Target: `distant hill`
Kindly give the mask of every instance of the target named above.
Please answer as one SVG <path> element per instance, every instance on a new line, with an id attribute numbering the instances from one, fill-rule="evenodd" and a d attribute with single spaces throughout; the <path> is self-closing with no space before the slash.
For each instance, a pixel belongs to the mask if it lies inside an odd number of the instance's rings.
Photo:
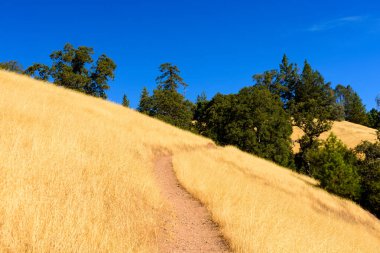
<path id="1" fill-rule="evenodd" d="M 206 206 L 234 252 L 378 252 L 380 245 L 380 221 L 372 215 L 354 203 L 332 195 L 316 187 L 316 181 L 270 162 L 240 151 L 232 147 L 218 147 L 210 140 L 179 129 L 119 105 L 16 74 L 0 71 L 0 252 L 158 252 L 158 242 L 175 236 L 165 222 L 175 218 L 172 208 L 162 195 L 154 173 L 154 161 L 161 156 L 170 156 L 175 173 L 183 187 Z M 372 138 L 372 130 L 346 122 L 338 122 L 335 127 L 337 134 L 347 143 L 354 145 L 363 138 Z M 162 230 L 167 232 L 168 238 L 159 237 Z"/>
<path id="2" fill-rule="evenodd" d="M 320 135 L 320 139 L 325 140 L 330 134 L 332 132 L 346 145 L 350 148 L 354 148 L 363 141 L 375 142 L 377 138 L 376 134 L 376 130 L 365 126 L 353 123 L 346 121 L 335 121 L 331 130 Z M 291 137 L 294 144 L 293 149 L 295 153 L 299 152 L 299 144 L 294 142 L 302 137 L 304 133 L 301 129 L 297 127 L 293 127 L 293 133 Z"/>

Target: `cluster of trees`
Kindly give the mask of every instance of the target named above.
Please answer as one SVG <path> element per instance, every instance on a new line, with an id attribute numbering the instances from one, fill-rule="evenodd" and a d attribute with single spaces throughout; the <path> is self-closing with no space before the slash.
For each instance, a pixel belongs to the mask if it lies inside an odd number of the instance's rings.
<path id="1" fill-rule="evenodd" d="M 375 108 L 367 112 L 358 94 L 349 86 L 337 85 L 334 89 L 306 60 L 301 70 L 284 56 L 278 69 L 266 71 L 253 76 L 253 85 L 243 88 L 236 94 L 223 95 L 219 93 L 209 100 L 203 92 L 194 104 L 179 92 L 180 87 L 184 92 L 188 85 L 182 78 L 178 67 L 169 63 L 162 64 L 159 68 L 160 73 L 156 80 L 157 87 L 150 94 L 147 88 L 143 88 L 137 110 L 152 117 L 162 120 L 176 126 L 211 138 L 220 145 L 234 145 L 245 151 L 267 159 L 318 179 L 322 188 L 341 196 L 356 201 L 380 218 L 380 131 L 376 143 L 364 142 L 354 149 L 349 149 L 333 134 L 325 141 L 321 141 L 317 138 L 324 132 L 330 130 L 334 120 L 345 120 L 375 128 L 380 129 L 380 111 Z M 94 63 L 92 48 L 82 46 L 75 48 L 67 43 L 62 50 L 53 52 L 50 56 L 52 62 L 51 66 L 36 63 L 25 70 L 15 61 L 0 63 L 0 68 L 29 75 L 37 79 L 51 81 L 58 85 L 103 98 L 107 97 L 105 91 L 109 88 L 108 81 L 114 78 L 115 63 L 105 55 L 101 55 Z M 299 140 L 300 152 L 293 155 L 291 136 L 293 126 L 298 126 L 306 134 Z M 122 106 L 129 107 L 129 101 L 125 93 L 122 100 Z M 376 100 L 380 109 L 380 95 Z"/>
<path id="2" fill-rule="evenodd" d="M 234 145 L 243 150 L 290 168 L 318 179 L 321 187 L 333 193 L 357 202 L 380 217 L 380 142 L 373 143 L 365 142 L 352 150 L 348 149 L 336 136 L 332 135 L 325 141 L 318 141 L 320 134 L 331 129 L 333 120 L 345 120 L 373 127 L 379 127 L 380 112 L 373 108 L 368 114 L 358 94 L 349 86 L 337 85 L 334 90 L 318 71 L 314 70 L 306 60 L 301 71 L 296 64 L 290 63 L 285 55 L 278 70 L 271 70 L 253 76 L 254 85 L 242 89 L 236 94 L 225 95 L 218 93 L 209 101 L 203 92 L 194 105 L 177 91 L 180 86 L 186 88 L 187 84 L 181 79 L 179 68 L 168 63 L 159 66 L 161 74 L 157 79 L 157 87 L 151 96 L 145 87 L 142 92 L 138 109 L 142 113 L 161 119 L 171 124 L 211 138 L 220 145 Z M 291 138 L 292 126 L 298 126 L 306 134 L 298 141 L 301 149 L 299 153 L 293 155 Z"/>
<path id="3" fill-rule="evenodd" d="M 40 80 L 51 81 L 57 85 L 76 90 L 96 97 L 107 98 L 106 92 L 105 91 L 109 89 L 108 81 L 114 79 L 114 72 L 116 68 L 116 64 L 110 58 L 103 54 L 94 62 L 93 56 L 94 52 L 93 48 L 82 46 L 75 48 L 71 44 L 67 43 L 62 50 L 55 51 L 49 56 L 52 62 L 50 66 L 40 63 L 36 63 L 29 67 L 23 70 L 20 64 L 15 61 L 0 63 L 0 69 L 3 69 L 28 75 Z"/>

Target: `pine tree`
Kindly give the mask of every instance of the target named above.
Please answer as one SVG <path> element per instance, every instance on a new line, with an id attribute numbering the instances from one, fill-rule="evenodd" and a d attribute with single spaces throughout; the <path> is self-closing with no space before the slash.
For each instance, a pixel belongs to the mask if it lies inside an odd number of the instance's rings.
<path id="1" fill-rule="evenodd" d="M 336 85 L 335 91 L 336 100 L 337 104 L 341 106 L 344 111 L 344 116 L 345 120 L 355 123 L 364 125 L 368 125 L 366 112 L 365 107 L 362 102 L 358 94 L 353 90 L 351 86 Z"/>
<path id="2" fill-rule="evenodd" d="M 312 70 L 310 64 L 305 61 L 304 67 L 299 81 L 295 85 L 294 99 L 290 108 L 294 120 L 294 124 L 303 130 L 304 136 L 299 140 L 301 151 L 296 157 L 296 162 L 298 170 L 307 174 L 310 174 L 309 162 L 307 160 L 306 154 L 308 149 L 312 148 L 320 134 L 331 129 L 332 125 L 331 119 L 334 113 L 335 103 L 332 89 L 330 87 L 330 83 L 326 83 L 319 72 Z"/>
<path id="3" fill-rule="evenodd" d="M 170 63 L 165 63 L 160 65 L 159 70 L 162 74 L 158 77 L 157 77 L 156 81 L 158 85 L 159 89 L 167 90 L 172 91 L 177 91 L 180 85 L 181 86 L 185 89 L 188 85 L 185 83 L 180 75 L 180 71 L 177 66 L 173 65 Z"/>
<path id="4" fill-rule="evenodd" d="M 144 113 L 149 115 L 151 114 L 152 106 L 152 100 L 146 87 L 144 87 L 141 94 L 140 99 L 140 101 L 137 110 L 142 113 Z"/>
<path id="5" fill-rule="evenodd" d="M 125 107 L 129 107 L 130 103 L 130 102 L 127 97 L 125 93 L 123 96 L 122 103 L 122 105 Z"/>

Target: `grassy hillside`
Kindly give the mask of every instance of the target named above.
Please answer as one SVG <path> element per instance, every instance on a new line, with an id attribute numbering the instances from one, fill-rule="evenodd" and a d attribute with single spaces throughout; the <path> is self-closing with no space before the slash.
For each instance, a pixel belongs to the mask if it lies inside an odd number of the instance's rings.
<path id="1" fill-rule="evenodd" d="M 366 127 L 362 125 L 357 124 L 346 121 L 334 122 L 331 130 L 321 134 L 320 139 L 326 140 L 332 131 L 338 138 L 342 140 L 342 142 L 350 148 L 355 148 L 361 142 L 366 140 L 371 142 L 375 142 L 377 138 L 376 135 L 376 130 L 371 128 Z M 302 130 L 297 127 L 293 127 L 293 133 L 291 137 L 293 141 L 300 139 L 304 134 Z M 299 144 L 294 142 L 293 151 L 295 152 L 299 152 Z"/>
<path id="2" fill-rule="evenodd" d="M 164 201 L 153 175 L 153 159 L 164 152 L 172 154 L 174 169 L 180 181 L 188 191 L 201 200 L 211 212 L 234 251 L 239 252 L 376 252 L 380 246 L 380 222 L 370 214 L 351 202 L 333 196 L 315 187 L 316 182 L 311 179 L 294 173 L 262 159 L 249 155 L 231 147 L 222 148 L 211 145 L 212 141 L 178 129 L 115 104 L 6 72 L 0 72 L 0 252 L 156 252 L 160 228 L 165 220 L 170 219 L 170 208 Z"/>

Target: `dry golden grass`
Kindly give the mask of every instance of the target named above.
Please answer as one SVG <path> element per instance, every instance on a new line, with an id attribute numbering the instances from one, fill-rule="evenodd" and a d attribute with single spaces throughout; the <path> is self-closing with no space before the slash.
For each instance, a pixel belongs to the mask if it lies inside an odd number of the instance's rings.
<path id="1" fill-rule="evenodd" d="M 326 140 L 332 131 L 338 138 L 342 140 L 342 142 L 350 148 L 354 148 L 363 141 L 375 142 L 377 138 L 375 129 L 370 128 L 357 124 L 346 121 L 334 121 L 333 125 L 331 130 L 321 134 L 320 139 Z M 295 142 L 302 137 L 304 133 L 301 129 L 297 127 L 293 127 L 293 132 L 291 138 L 294 143 L 293 150 L 295 152 L 299 152 L 299 144 Z"/>
<path id="2" fill-rule="evenodd" d="M 0 71 L 0 241 L 0 252 L 154 252 L 156 248 L 156 235 L 161 221 L 167 213 L 152 173 L 154 152 L 159 148 L 174 152 L 179 149 L 190 149 L 210 142 L 205 139 L 177 129 L 128 109 L 105 101 L 39 82 L 26 77 Z"/>
<path id="3" fill-rule="evenodd" d="M 380 224 L 378 220 L 351 202 L 340 199 L 314 187 L 315 183 L 312 179 L 298 175 L 271 163 L 231 148 L 210 148 L 209 140 L 175 128 L 115 104 L 30 79 L 26 77 L 0 71 L 0 252 L 157 252 L 157 235 L 162 222 L 170 217 L 170 209 L 164 202 L 153 174 L 153 158 L 160 152 L 171 152 L 175 170 L 182 184 L 206 205 L 236 252 L 376 252 L 380 246 Z"/>
<path id="4" fill-rule="evenodd" d="M 267 161 L 242 152 L 232 147 L 212 149 L 200 149 L 175 155 L 173 163 L 178 178 L 188 191 L 201 200 L 211 212 L 214 220 L 219 224 L 223 233 L 230 243 L 235 252 L 359 252 L 378 252 L 380 244 L 380 223 L 376 218 L 353 203 L 349 201 L 341 199 L 315 187 L 316 182 L 309 178 L 292 172 Z"/>

